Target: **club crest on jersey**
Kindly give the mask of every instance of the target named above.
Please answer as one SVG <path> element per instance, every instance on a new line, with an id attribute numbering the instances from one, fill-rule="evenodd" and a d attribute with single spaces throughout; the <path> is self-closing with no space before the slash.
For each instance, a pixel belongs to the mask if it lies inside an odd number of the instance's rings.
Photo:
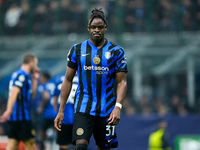
<path id="1" fill-rule="evenodd" d="M 101 60 L 99 57 L 99 55 L 96 55 L 94 59 L 93 57 L 93 61 L 95 64 L 99 64 Z"/>
<path id="2" fill-rule="evenodd" d="M 78 128 L 76 132 L 76 134 L 80 136 L 80 134 L 81 136 L 84 132 L 83 128 Z"/>
<path id="3" fill-rule="evenodd" d="M 111 52 L 105 52 L 105 56 L 108 60 L 110 58 L 111 54 Z"/>

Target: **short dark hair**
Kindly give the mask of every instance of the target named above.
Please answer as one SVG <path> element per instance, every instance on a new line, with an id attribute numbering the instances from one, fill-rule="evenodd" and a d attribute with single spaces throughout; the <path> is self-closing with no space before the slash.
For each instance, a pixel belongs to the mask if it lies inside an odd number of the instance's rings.
<path id="1" fill-rule="evenodd" d="M 31 61 L 33 61 L 36 57 L 36 55 L 32 53 L 26 53 L 23 58 L 23 64 L 27 64 Z"/>
<path id="2" fill-rule="evenodd" d="M 42 75 L 45 79 L 50 80 L 51 76 L 51 75 L 48 71 L 44 71 L 42 74 Z"/>
<path id="3" fill-rule="evenodd" d="M 92 12 L 89 19 L 89 25 L 90 25 L 93 19 L 96 18 L 101 18 L 105 23 L 107 27 L 107 23 L 106 18 L 103 11 L 102 12 L 102 8 L 99 9 L 95 8 L 92 10 Z"/>

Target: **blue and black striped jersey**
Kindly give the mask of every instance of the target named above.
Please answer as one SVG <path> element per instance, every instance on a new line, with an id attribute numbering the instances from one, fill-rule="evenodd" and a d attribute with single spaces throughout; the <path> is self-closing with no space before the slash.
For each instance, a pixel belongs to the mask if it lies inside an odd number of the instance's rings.
<path id="1" fill-rule="evenodd" d="M 44 118 L 54 120 L 56 116 L 56 112 L 53 107 L 52 100 L 53 92 L 55 88 L 55 86 L 53 82 L 49 81 L 49 82 L 42 84 L 41 84 L 38 86 L 39 90 L 39 91 L 41 94 L 42 97 L 42 93 L 46 91 L 47 92 L 49 93 L 50 97 L 44 108 L 43 112 L 43 116 Z"/>
<path id="2" fill-rule="evenodd" d="M 70 94 L 69 95 L 67 102 L 65 106 L 64 113 L 64 117 L 62 123 L 65 124 L 73 124 L 74 122 L 74 103 L 75 95 L 78 85 L 78 78 L 77 76 L 78 75 L 74 76 L 73 82 Z M 58 97 L 58 109 L 60 106 L 60 94 L 62 83 L 65 77 L 63 74 L 62 76 L 58 76 L 56 80 L 56 85 L 55 87 L 54 96 Z"/>
<path id="3" fill-rule="evenodd" d="M 114 90 L 114 83 L 117 72 L 127 72 L 127 64 L 125 54 L 123 48 L 113 44 L 108 41 L 99 49 L 92 44 L 89 39 L 81 43 L 73 45 L 68 54 L 68 67 L 73 68 L 78 70 L 79 85 L 76 93 L 75 108 L 75 113 L 80 112 L 86 113 L 95 116 L 107 117 L 111 113 L 114 108 L 116 101 L 113 90 Z"/>
<path id="4" fill-rule="evenodd" d="M 12 90 L 13 86 L 16 86 L 20 88 L 20 92 L 17 97 L 16 101 L 13 108 L 13 111 L 9 119 L 9 121 L 27 121 L 31 120 L 30 112 L 31 108 L 31 101 L 30 103 L 31 97 L 31 88 L 32 90 L 31 80 L 29 76 L 26 72 L 21 69 L 19 69 L 13 73 L 11 77 L 11 79 L 9 83 L 9 96 Z"/>

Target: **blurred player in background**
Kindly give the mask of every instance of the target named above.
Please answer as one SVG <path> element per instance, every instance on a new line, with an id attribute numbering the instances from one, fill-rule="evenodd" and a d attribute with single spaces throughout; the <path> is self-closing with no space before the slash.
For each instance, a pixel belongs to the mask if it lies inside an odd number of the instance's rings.
<path id="1" fill-rule="evenodd" d="M 72 87 L 71 91 L 66 104 L 65 106 L 64 113 L 64 117 L 62 123 L 61 131 L 58 131 L 57 137 L 57 141 L 56 141 L 59 146 L 60 150 L 69 150 L 70 145 L 72 145 L 72 131 L 74 120 L 74 102 L 76 90 L 78 86 L 78 79 L 77 75 L 76 75 L 73 80 Z M 57 111 L 60 106 L 60 92 L 63 80 L 64 80 L 65 76 L 63 75 L 58 77 L 57 76 L 56 85 L 53 98 L 54 100 L 54 107 L 56 110 Z"/>
<path id="2" fill-rule="evenodd" d="M 59 111 L 54 124 L 55 128 L 60 131 L 62 127 L 62 122 L 65 114 L 63 114 L 66 102 L 70 93 L 75 73 L 78 72 L 79 85 L 76 93 L 75 106 L 73 133 L 73 143 L 76 144 L 76 150 L 87 150 L 90 139 L 93 133 L 98 150 L 109 150 L 110 148 L 114 148 L 118 146 L 118 142 L 115 125 L 119 124 L 120 118 L 120 114 L 124 97 L 125 97 L 127 88 L 127 79 L 126 75 L 127 69 L 127 64 L 123 48 L 120 47 L 109 42 L 104 36 L 104 34 L 107 29 L 107 24 L 104 13 L 101 9 L 93 9 L 89 21 L 87 28 L 90 34 L 90 39 L 79 44 L 75 44 L 70 50 L 68 54 L 68 66 L 61 90 L 61 101 Z M 114 90 L 114 85 L 115 77 L 118 81 L 117 90 L 117 98 L 115 98 L 113 90 Z"/>
<path id="3" fill-rule="evenodd" d="M 23 58 L 23 62 L 21 68 L 14 72 L 9 83 L 9 95 L 7 104 L 7 108 L 6 110 L 0 118 L 0 122 L 4 122 L 8 121 L 9 128 L 8 137 L 8 143 L 7 150 L 18 150 L 18 146 L 20 141 L 23 141 L 24 145 L 25 146 L 27 150 L 35 150 L 36 148 L 35 140 L 34 135 L 35 137 L 35 131 L 32 124 L 30 113 L 31 108 L 30 103 L 31 105 L 31 100 L 34 96 L 36 91 L 38 79 L 39 77 L 39 68 L 37 67 L 38 61 L 37 57 L 33 54 L 31 53 L 26 53 Z M 32 78 L 31 80 L 30 74 L 32 74 Z"/>
<path id="4" fill-rule="evenodd" d="M 165 120 L 161 120 L 157 125 L 157 127 L 155 131 L 150 134 L 149 139 L 149 149 L 147 150 L 171 150 L 170 146 L 169 145 L 169 137 L 167 129 L 167 122 Z"/>
<path id="5" fill-rule="evenodd" d="M 42 115 L 41 128 L 39 131 L 39 146 L 40 150 L 44 150 L 45 148 L 45 146 L 44 141 L 47 140 L 47 129 L 52 129 L 53 132 L 54 122 L 54 120 L 56 116 L 56 113 L 53 107 L 51 100 L 55 87 L 54 83 L 50 81 L 51 77 L 49 73 L 50 72 L 43 72 L 40 79 L 40 84 L 38 87 L 38 91 L 40 92 L 41 96 L 41 101 L 37 110 L 38 114 L 41 115 Z"/>

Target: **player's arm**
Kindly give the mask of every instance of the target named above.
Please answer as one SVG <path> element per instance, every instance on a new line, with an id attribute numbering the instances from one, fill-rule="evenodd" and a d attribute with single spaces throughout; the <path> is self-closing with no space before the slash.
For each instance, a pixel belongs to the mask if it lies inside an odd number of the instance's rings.
<path id="1" fill-rule="evenodd" d="M 42 114 L 47 103 L 50 99 L 50 93 L 48 91 L 44 91 L 42 94 L 42 101 L 41 101 L 37 111 L 39 114 Z"/>
<path id="2" fill-rule="evenodd" d="M 116 103 L 115 107 L 110 116 L 108 121 L 110 122 L 107 124 L 115 125 L 119 123 L 120 119 L 120 112 L 122 107 L 123 101 L 126 95 L 127 89 L 127 76 L 125 72 L 119 72 L 116 74 L 116 78 L 118 82 L 117 87 L 117 96 Z"/>
<path id="3" fill-rule="evenodd" d="M 67 71 L 64 79 L 62 84 L 61 91 L 60 99 L 61 97 L 60 101 L 60 105 L 59 112 L 64 112 L 65 105 L 67 101 L 69 94 L 70 94 L 73 81 L 73 80 L 76 70 L 69 67 L 67 67 Z"/>
<path id="4" fill-rule="evenodd" d="M 6 122 L 9 118 L 12 113 L 15 102 L 17 98 L 17 96 L 20 92 L 20 88 L 16 86 L 13 86 L 12 90 L 9 96 L 6 110 L 0 118 L 0 122 Z"/>
<path id="5" fill-rule="evenodd" d="M 120 72 L 116 74 L 116 78 L 118 82 L 117 87 L 117 96 L 116 103 L 120 103 L 122 106 L 123 102 L 123 101 L 126 95 L 127 89 L 127 76 L 125 72 Z M 116 105 L 115 107 L 117 107 Z"/>
<path id="6" fill-rule="evenodd" d="M 32 87 L 31 98 L 33 99 L 35 97 L 37 89 L 39 76 L 40 73 L 40 69 L 38 68 L 37 67 L 34 71 L 32 79 Z"/>
<path id="7" fill-rule="evenodd" d="M 57 112 L 58 110 L 57 111 L 58 107 L 58 97 L 56 96 L 51 97 L 53 98 L 53 106 L 55 111 Z"/>
<path id="8" fill-rule="evenodd" d="M 65 77 L 62 84 L 60 98 L 60 106 L 57 117 L 56 118 L 54 121 L 54 125 L 57 130 L 62 131 L 60 130 L 62 122 L 62 121 L 64 117 L 64 114 L 63 114 L 66 103 L 71 90 L 74 76 L 76 72 L 76 70 L 72 68 L 68 67 L 67 66 L 67 70 L 65 76 Z"/>
<path id="9" fill-rule="evenodd" d="M 56 82 L 55 84 L 55 88 L 53 92 L 53 98 L 52 96 L 53 102 L 53 106 L 56 113 L 58 110 L 58 99 L 60 92 L 59 88 L 61 83 L 60 84 Z"/>

